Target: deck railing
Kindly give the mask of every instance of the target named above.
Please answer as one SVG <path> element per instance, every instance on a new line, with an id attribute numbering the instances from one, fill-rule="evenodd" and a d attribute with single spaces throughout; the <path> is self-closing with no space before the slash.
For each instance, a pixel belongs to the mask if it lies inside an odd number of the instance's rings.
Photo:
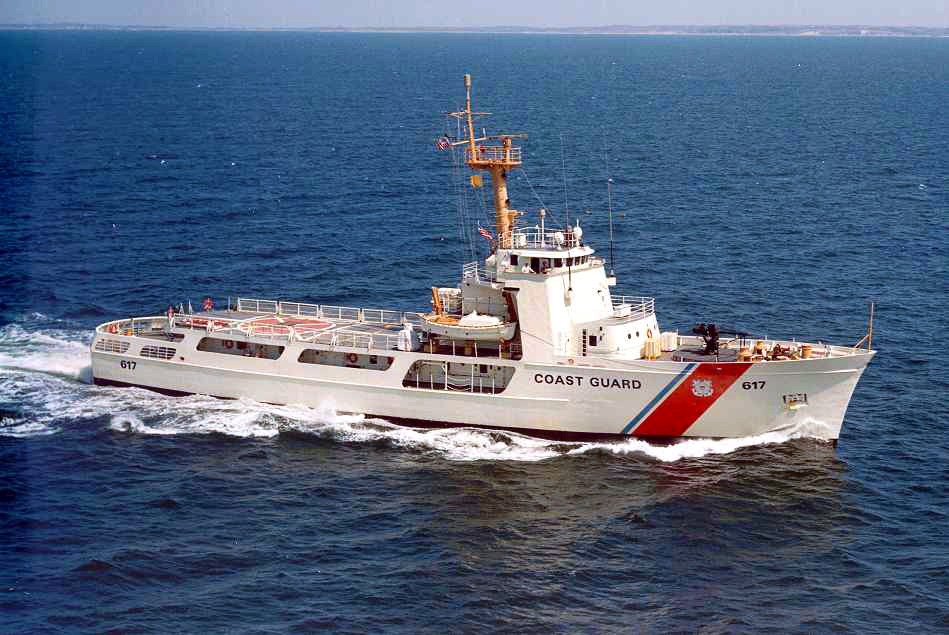
<path id="1" fill-rule="evenodd" d="M 401 324 L 403 320 L 402 317 L 404 315 L 400 312 L 392 310 L 374 309 L 363 309 L 361 322 L 381 324 Z"/>
<path id="2" fill-rule="evenodd" d="M 413 312 L 401 312 L 392 310 L 326 305 L 322 305 L 247 298 L 237 298 L 237 310 L 243 312 L 279 315 L 289 315 L 329 319 L 341 321 L 360 322 L 376 324 L 399 324 L 407 322 L 417 324 L 421 322 L 420 314 Z"/>
<path id="3" fill-rule="evenodd" d="M 243 298 L 238 298 L 237 302 L 238 306 L 238 310 L 243 311 L 259 313 L 277 313 L 279 309 L 279 303 L 272 300 L 249 299 Z"/>
<path id="4" fill-rule="evenodd" d="M 473 154 L 470 148 L 466 148 L 465 153 L 466 161 L 476 160 L 487 161 L 521 162 L 522 158 L 522 152 L 520 147 L 513 146 L 509 148 L 505 148 L 502 146 L 477 146 Z"/>
<path id="5" fill-rule="evenodd" d="M 475 374 L 475 364 L 469 364 L 470 374 L 449 373 L 449 363 L 441 361 L 422 361 L 415 362 L 403 382 L 403 386 L 423 389 L 478 393 L 489 393 L 496 394 L 504 391 L 510 381 L 510 377 L 505 378 L 500 386 L 494 376 L 486 377 Z M 427 378 L 422 379 L 423 369 L 427 370 Z M 439 372 L 437 379 L 435 369 Z"/>
<path id="6" fill-rule="evenodd" d="M 466 263 L 463 266 L 463 280 L 474 279 L 489 282 L 496 282 L 496 274 L 485 269 L 483 269 L 478 261 Z"/>
<path id="7" fill-rule="evenodd" d="M 320 305 L 311 304 L 288 302 L 279 302 L 272 312 L 281 314 L 311 317 L 320 317 Z M 253 306 L 249 303 L 262 302 L 258 300 L 245 300 L 238 297 L 238 309 L 254 312 L 264 312 L 242 307 L 242 302 L 248 302 L 247 306 Z M 263 301 L 269 303 L 274 301 Z"/>
<path id="8" fill-rule="evenodd" d="M 622 318 L 643 319 L 655 314 L 655 301 L 653 297 L 635 296 L 612 296 L 612 302 L 614 309 L 614 316 Z"/>
<path id="9" fill-rule="evenodd" d="M 151 335 L 162 333 L 168 328 L 168 322 L 166 318 L 150 317 L 144 318 L 135 318 L 119 320 L 105 324 L 100 326 L 99 330 L 116 335 L 134 336 Z"/>
<path id="10" fill-rule="evenodd" d="M 547 249 L 563 250 L 581 246 L 581 240 L 571 231 L 553 230 L 543 229 L 539 226 L 518 228 L 502 235 L 502 244 L 510 245 L 516 248 Z"/>
<path id="11" fill-rule="evenodd" d="M 319 317 L 340 320 L 351 321 L 356 322 L 360 321 L 361 310 L 356 307 L 330 306 L 321 305 L 319 308 Z"/>

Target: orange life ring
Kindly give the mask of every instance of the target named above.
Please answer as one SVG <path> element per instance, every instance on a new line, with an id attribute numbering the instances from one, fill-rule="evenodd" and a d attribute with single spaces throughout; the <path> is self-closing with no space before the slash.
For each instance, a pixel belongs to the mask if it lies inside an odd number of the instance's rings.
<path id="1" fill-rule="evenodd" d="M 224 340 L 223 344 L 226 349 L 232 349 L 234 346 L 234 342 L 231 340 Z"/>
<path id="2" fill-rule="evenodd" d="M 653 334 L 651 330 L 652 329 L 647 329 L 646 333 L 647 339 L 651 339 L 653 338 Z"/>
<path id="3" fill-rule="evenodd" d="M 118 325 L 114 323 L 110 325 L 107 329 L 109 333 L 116 334 L 118 333 Z"/>
<path id="4" fill-rule="evenodd" d="M 358 356 L 354 353 L 351 353 L 347 354 L 347 360 L 351 363 L 355 364 L 358 360 Z"/>

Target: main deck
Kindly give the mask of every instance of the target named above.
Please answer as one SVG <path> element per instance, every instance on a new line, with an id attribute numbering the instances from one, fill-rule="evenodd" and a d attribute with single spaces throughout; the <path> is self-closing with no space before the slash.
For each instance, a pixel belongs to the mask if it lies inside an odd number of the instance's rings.
<path id="1" fill-rule="evenodd" d="M 99 332 L 153 339 L 159 341 L 180 341 L 187 331 L 201 331 L 223 339 L 281 345 L 297 342 L 311 343 L 330 349 L 357 349 L 371 353 L 395 350 L 417 350 L 431 354 L 494 359 L 520 359 L 520 347 L 480 342 L 430 341 L 420 329 L 426 323 L 421 313 L 390 310 L 238 298 L 236 304 L 226 309 L 215 309 L 194 313 L 177 313 L 170 317 L 147 317 L 119 320 L 100 325 Z M 689 362 L 737 362 L 741 349 L 752 344 L 747 340 L 737 339 L 723 342 L 717 355 L 703 354 L 702 338 L 676 335 L 673 344 L 640 361 Z M 792 341 L 764 339 L 759 345 L 770 351 L 775 345 L 795 351 L 808 347 L 808 358 L 842 357 L 858 353 L 854 347 L 838 346 L 823 343 L 807 344 Z M 567 364 L 598 366 L 614 356 L 607 353 L 590 353 L 576 360 L 564 351 Z M 756 362 L 782 361 L 793 357 L 771 358 L 765 354 L 749 360 Z M 413 346 L 410 337 L 421 337 Z"/>
<path id="2" fill-rule="evenodd" d="M 468 344 L 452 341 L 428 341 L 421 327 L 426 323 L 421 313 L 388 310 L 239 298 L 234 306 L 224 309 L 214 309 L 193 313 L 176 313 L 170 317 L 146 317 L 115 321 L 100 326 L 100 330 L 113 334 L 138 336 L 163 341 L 180 340 L 183 332 L 199 330 L 220 338 L 285 345 L 294 342 L 305 342 L 332 348 L 358 349 L 373 352 L 393 350 L 421 350 L 433 354 L 491 358 L 520 358 L 520 347 L 481 342 Z"/>

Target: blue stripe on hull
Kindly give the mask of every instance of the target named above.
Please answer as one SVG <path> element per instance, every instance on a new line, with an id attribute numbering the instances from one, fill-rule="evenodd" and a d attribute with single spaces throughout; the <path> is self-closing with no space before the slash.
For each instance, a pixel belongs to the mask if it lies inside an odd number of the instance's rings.
<path id="1" fill-rule="evenodd" d="M 694 369 L 698 365 L 694 363 L 690 363 L 668 384 L 663 388 L 649 404 L 622 430 L 622 434 L 629 434 L 631 430 L 635 428 L 658 403 Z"/>

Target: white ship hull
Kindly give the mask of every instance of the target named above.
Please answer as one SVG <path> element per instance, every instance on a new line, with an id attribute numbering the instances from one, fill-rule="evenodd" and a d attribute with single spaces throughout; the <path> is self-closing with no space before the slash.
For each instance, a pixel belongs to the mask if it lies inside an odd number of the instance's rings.
<path id="1" fill-rule="evenodd" d="M 443 389 L 441 385 L 404 386 L 404 378 L 414 362 L 457 363 L 459 357 L 398 350 L 377 351 L 393 359 L 387 371 L 299 363 L 300 352 L 312 346 L 304 342 L 289 343 L 277 360 L 204 352 L 196 349 L 205 331 L 187 331 L 183 341 L 173 343 L 174 356 L 166 360 L 141 357 L 142 346 L 155 346 L 155 338 L 111 334 L 101 326 L 92 347 L 93 375 L 97 384 L 138 386 L 173 393 L 198 393 L 224 398 L 245 398 L 273 404 L 297 404 L 417 422 L 510 429 L 553 438 L 630 435 L 648 438 L 693 437 L 725 438 L 755 435 L 813 420 L 823 425 L 822 436 L 837 440 L 851 395 L 873 352 L 834 348 L 838 352 L 854 352 L 821 358 L 759 363 L 701 361 L 692 363 L 655 360 L 624 361 L 588 359 L 539 364 L 507 359 L 480 360 L 492 365 L 514 368 L 510 382 L 501 393 Z M 99 338 L 130 344 L 124 353 L 96 351 Z M 340 348 L 343 355 L 366 354 L 366 350 Z"/>

